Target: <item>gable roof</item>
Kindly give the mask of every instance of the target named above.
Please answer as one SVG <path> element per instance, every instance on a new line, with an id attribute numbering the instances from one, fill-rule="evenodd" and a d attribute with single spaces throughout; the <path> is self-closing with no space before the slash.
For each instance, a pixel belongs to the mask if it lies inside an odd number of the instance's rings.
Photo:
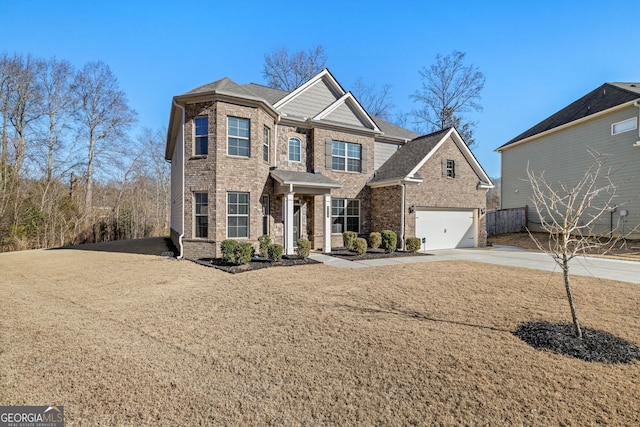
<path id="1" fill-rule="evenodd" d="M 451 127 L 413 139 L 399 148 L 376 172 L 367 185 L 374 186 L 398 185 L 403 182 L 422 182 L 422 178 L 416 173 L 450 137 L 456 144 L 471 166 L 478 177 L 482 186 L 486 188 L 493 188 L 492 182 L 466 144 L 459 135 L 455 128 Z"/>
<path id="2" fill-rule="evenodd" d="M 506 147 L 515 143 L 573 122 L 610 109 L 630 102 L 635 100 L 640 99 L 640 83 L 604 83 L 604 84 L 555 113 L 529 129 L 504 144 L 496 150 L 499 151 Z"/>
<path id="3" fill-rule="evenodd" d="M 395 138 L 410 140 L 414 139 L 420 136 L 420 134 L 387 121 L 379 117 L 372 117 L 372 119 L 377 125 L 383 135 Z"/>

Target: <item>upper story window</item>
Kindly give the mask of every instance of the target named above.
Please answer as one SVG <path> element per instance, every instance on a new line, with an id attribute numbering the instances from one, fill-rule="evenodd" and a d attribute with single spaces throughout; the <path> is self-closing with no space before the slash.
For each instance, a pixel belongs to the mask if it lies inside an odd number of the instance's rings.
<path id="1" fill-rule="evenodd" d="M 208 193 L 204 192 L 195 192 L 194 195 L 194 236 L 197 238 L 208 238 Z"/>
<path id="2" fill-rule="evenodd" d="M 289 149 L 289 153 L 288 157 L 289 161 L 296 162 L 301 162 L 301 139 L 294 137 L 289 138 L 288 145 Z"/>
<path id="3" fill-rule="evenodd" d="M 232 117 L 228 117 L 228 155 L 248 157 L 250 156 L 250 121 L 246 119 Z"/>
<path id="4" fill-rule="evenodd" d="M 456 178 L 458 175 L 458 164 L 455 160 L 447 159 L 442 159 L 442 176 L 445 177 L 452 178 Z"/>
<path id="5" fill-rule="evenodd" d="M 632 118 L 628 119 L 612 124 L 611 129 L 611 134 L 614 135 L 618 134 L 637 129 L 637 116 Z"/>
<path id="6" fill-rule="evenodd" d="M 336 141 L 332 141 L 331 146 L 331 169 L 340 171 L 361 172 L 362 170 L 362 146 L 358 144 L 349 143 Z"/>
<path id="7" fill-rule="evenodd" d="M 269 158 L 270 136 L 270 129 L 266 126 L 264 126 L 263 131 L 263 146 L 262 144 L 263 152 L 263 161 L 268 163 L 269 162 Z"/>
<path id="8" fill-rule="evenodd" d="M 194 155 L 208 155 L 208 117 L 197 117 L 194 119 L 195 127 L 195 134 Z"/>

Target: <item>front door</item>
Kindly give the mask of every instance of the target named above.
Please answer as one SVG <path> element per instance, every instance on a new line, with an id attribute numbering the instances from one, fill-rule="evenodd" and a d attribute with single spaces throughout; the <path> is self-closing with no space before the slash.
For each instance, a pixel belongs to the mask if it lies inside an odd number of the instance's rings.
<path id="1" fill-rule="evenodd" d="M 293 219 L 293 239 L 294 247 L 297 247 L 297 241 L 300 237 L 300 226 L 301 222 L 300 213 L 300 203 L 296 202 L 295 204 L 294 202 Z"/>

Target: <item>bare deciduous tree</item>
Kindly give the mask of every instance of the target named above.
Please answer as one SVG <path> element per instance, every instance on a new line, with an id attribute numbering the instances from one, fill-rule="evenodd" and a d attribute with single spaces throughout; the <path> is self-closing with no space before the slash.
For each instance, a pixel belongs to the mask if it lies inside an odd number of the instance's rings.
<path id="1" fill-rule="evenodd" d="M 482 112 L 480 91 L 484 88 L 485 76 L 475 65 L 465 65 L 464 61 L 466 53 L 454 51 L 450 54 L 445 56 L 437 54 L 435 63 L 428 67 L 423 67 L 419 72 L 422 79 L 422 88 L 411 95 L 412 99 L 420 104 L 421 108 L 413 112 L 417 121 L 427 126 L 427 130 L 432 132 L 454 125 L 469 147 L 475 143 L 473 133 L 475 124 L 465 119 L 463 114 L 473 111 Z"/>
<path id="2" fill-rule="evenodd" d="M 85 207 L 87 212 L 92 208 L 94 169 L 103 156 L 114 152 L 119 145 L 126 139 L 126 132 L 136 120 L 136 112 L 129 107 L 125 94 L 120 89 L 116 78 L 107 64 L 99 61 L 87 63 L 75 77 L 74 88 L 78 101 L 78 109 L 77 118 L 80 125 L 80 132 L 86 143 L 87 153 L 87 161 Z"/>
<path id="3" fill-rule="evenodd" d="M 267 85 L 274 88 L 291 92 L 303 84 L 320 71 L 325 68 L 326 58 L 324 47 L 319 45 L 314 48 L 307 51 L 301 50 L 294 52 L 290 54 L 286 47 L 277 49 L 271 53 L 265 55 L 265 61 L 263 70 L 263 74 L 267 81 Z"/>
<path id="4" fill-rule="evenodd" d="M 387 84 L 383 85 L 379 90 L 376 84 L 367 85 L 360 75 L 355 81 L 352 92 L 356 98 L 367 112 L 372 116 L 381 118 L 387 120 L 391 119 L 391 110 L 395 107 L 390 98 L 391 85 Z"/>
<path id="5" fill-rule="evenodd" d="M 582 332 L 570 283 L 570 261 L 577 256 L 594 250 L 604 254 L 613 247 L 623 236 L 612 231 L 605 236 L 597 228 L 600 219 L 609 214 L 615 205 L 617 188 L 611 178 L 611 170 L 605 170 L 605 161 L 602 156 L 592 152 L 594 159 L 583 175 L 574 184 L 546 182 L 544 171 L 537 174 L 527 167 L 527 176 L 533 190 L 531 200 L 540 222 L 542 229 L 548 237 L 548 242 L 543 242 L 530 233 L 531 237 L 540 250 L 550 255 L 562 270 L 565 288 L 570 308 L 576 336 L 582 339 Z"/>

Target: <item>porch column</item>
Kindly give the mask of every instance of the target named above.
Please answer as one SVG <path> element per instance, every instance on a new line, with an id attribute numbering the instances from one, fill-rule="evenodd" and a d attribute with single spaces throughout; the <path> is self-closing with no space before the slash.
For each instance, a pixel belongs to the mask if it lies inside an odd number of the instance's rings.
<path id="1" fill-rule="evenodd" d="M 284 223 L 285 229 L 284 235 L 285 239 L 284 244 L 284 253 L 287 255 L 293 255 L 294 253 L 293 229 L 294 217 L 294 192 L 289 192 L 285 194 L 284 201 Z"/>
<path id="2" fill-rule="evenodd" d="M 332 232 L 331 209 L 331 194 L 325 194 L 324 197 L 324 242 L 323 247 L 324 253 L 331 253 L 331 236 Z"/>

